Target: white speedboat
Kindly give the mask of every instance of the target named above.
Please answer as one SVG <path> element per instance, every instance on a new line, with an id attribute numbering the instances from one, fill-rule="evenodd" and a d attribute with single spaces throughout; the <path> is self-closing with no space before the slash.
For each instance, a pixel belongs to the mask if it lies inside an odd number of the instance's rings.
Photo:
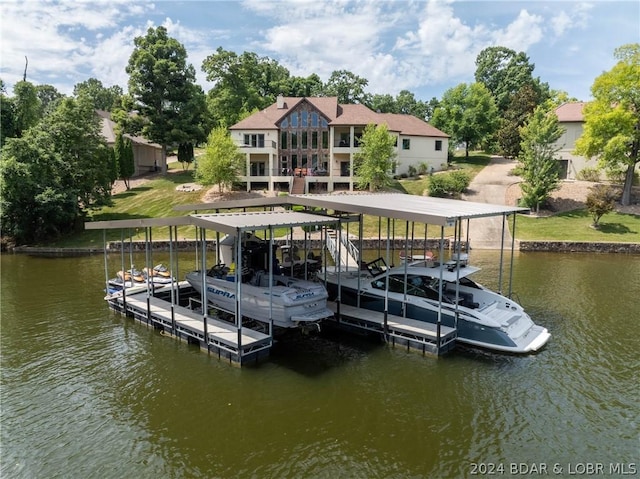
<path id="1" fill-rule="evenodd" d="M 462 343 L 499 352 L 521 354 L 535 352 L 544 346 L 551 336 L 546 328 L 536 325 L 522 307 L 514 301 L 471 280 L 469 276 L 481 269 L 466 264 L 466 255 L 458 260 L 441 264 L 431 261 L 418 261 L 388 269 L 382 257 L 368 264 L 367 269 L 357 272 L 349 271 L 341 273 L 326 271 L 326 284 L 330 298 L 336 298 L 338 289 L 338 275 L 340 275 L 341 303 L 357 306 L 359 297 L 359 308 L 383 311 L 388 287 L 388 313 L 436 324 L 438 320 L 438 312 L 441 307 L 441 324 L 450 327 L 457 327 L 457 340 Z M 440 278 L 442 278 L 442 299 L 440 303 Z M 325 273 L 321 272 L 317 275 L 323 280 Z"/>
<path id="2" fill-rule="evenodd" d="M 271 281 L 267 272 L 261 270 L 254 273 L 241 284 L 241 294 L 240 309 L 242 316 L 265 322 L 272 318 L 274 326 L 285 328 L 305 327 L 316 324 L 323 319 L 333 316 L 333 312 L 326 307 L 328 294 L 323 284 L 281 275 L 273 275 Z M 231 313 L 236 313 L 236 285 L 234 276 L 229 276 L 229 268 L 223 265 L 216 265 L 205 274 L 207 302 L 216 307 Z M 194 271 L 186 275 L 186 280 L 202 295 L 202 271 Z"/>

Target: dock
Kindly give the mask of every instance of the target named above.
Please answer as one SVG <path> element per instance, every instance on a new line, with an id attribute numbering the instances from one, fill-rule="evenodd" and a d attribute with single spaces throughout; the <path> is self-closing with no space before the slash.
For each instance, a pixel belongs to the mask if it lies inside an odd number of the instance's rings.
<path id="1" fill-rule="evenodd" d="M 450 351 L 454 348 L 457 335 L 456 329 L 441 325 L 439 341 L 438 336 L 437 325 L 404 317 L 387 314 L 386 331 L 384 313 L 343 304 L 339 305 L 340 313 L 338 317 L 338 306 L 336 302 L 331 301 L 326 304 L 336 315 L 333 320 L 341 328 L 378 333 L 394 346 L 406 346 L 407 350 L 416 350 L 425 354 L 440 355 Z"/>
<path id="2" fill-rule="evenodd" d="M 202 313 L 181 305 L 171 303 L 171 286 L 155 288 L 154 296 L 149 296 L 146 290 L 120 295 L 112 295 L 107 301 L 111 309 L 157 330 L 164 335 L 177 338 L 190 344 L 197 344 L 203 350 L 222 359 L 228 360 L 231 364 L 240 365 L 259 361 L 268 356 L 273 343 L 271 336 L 244 326 L 239 330 L 235 325 L 212 316 L 207 311 L 205 335 L 205 317 Z M 175 291 L 181 295 L 184 302 L 200 305 L 199 301 L 191 302 L 189 296 L 190 287 L 187 282 L 179 282 Z"/>

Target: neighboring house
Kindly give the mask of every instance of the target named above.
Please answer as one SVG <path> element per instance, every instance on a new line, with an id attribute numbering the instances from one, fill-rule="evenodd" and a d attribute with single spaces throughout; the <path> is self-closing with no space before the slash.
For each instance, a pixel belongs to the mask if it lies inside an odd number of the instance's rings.
<path id="1" fill-rule="evenodd" d="M 125 134 L 124 136 L 131 140 L 133 149 L 135 169 L 134 177 L 155 171 L 166 173 L 167 169 L 166 158 L 163 157 L 161 145 L 153 143 L 143 137 Z M 97 115 L 101 118 L 102 126 L 102 136 L 106 139 L 108 146 L 113 147 L 115 143 L 116 136 L 115 131 L 116 123 L 111 120 L 110 112 L 100 110 L 96 110 Z"/>
<path id="2" fill-rule="evenodd" d="M 597 163 L 595 159 L 590 160 L 582 156 L 575 155 L 574 153 L 576 140 L 582 135 L 584 123 L 583 109 L 586 104 L 585 102 L 576 102 L 572 103 L 566 103 L 558 107 L 555 111 L 560 125 L 565 130 L 555 145 L 561 149 L 557 152 L 560 157 L 560 179 L 576 179 L 576 174 L 586 167 L 595 167 Z"/>
<path id="3" fill-rule="evenodd" d="M 246 183 L 247 190 L 260 189 L 287 191 L 299 192 L 332 191 L 337 188 L 353 189 L 357 179 L 352 174 L 355 154 L 360 151 L 359 141 L 367 124 L 386 124 L 390 133 L 397 137 L 396 169 L 392 173 L 398 175 L 408 172 L 410 166 L 417 168 L 424 163 L 429 171 L 439 171 L 447 161 L 448 144 L 449 136 L 420 119 L 409 115 L 377 113 L 362 105 L 338 104 L 336 97 L 319 97 L 307 98 L 279 96 L 274 104 L 250 116 L 230 127 L 231 136 L 246 155 L 246 175 L 239 178 Z"/>

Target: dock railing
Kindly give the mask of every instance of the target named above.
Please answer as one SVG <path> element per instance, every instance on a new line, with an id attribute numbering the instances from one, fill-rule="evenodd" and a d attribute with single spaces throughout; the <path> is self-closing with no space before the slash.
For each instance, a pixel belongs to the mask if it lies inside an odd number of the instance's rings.
<path id="1" fill-rule="evenodd" d="M 335 230 L 327 230 L 326 239 L 326 247 L 337 265 L 339 261 L 341 266 L 345 268 L 356 266 L 359 264 L 359 250 L 346 234 L 339 234 L 339 232 Z M 342 248 L 339 248 L 338 237 L 339 237 L 342 244 Z"/>

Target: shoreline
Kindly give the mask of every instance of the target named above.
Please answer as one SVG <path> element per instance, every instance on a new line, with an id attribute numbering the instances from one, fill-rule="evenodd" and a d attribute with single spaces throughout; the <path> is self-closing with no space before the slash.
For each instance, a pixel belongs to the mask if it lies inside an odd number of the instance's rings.
<path id="1" fill-rule="evenodd" d="M 618 254 L 640 255 L 640 243 L 605 242 L 556 241 L 534 240 L 516 240 L 515 251 L 524 253 L 539 252 L 574 253 L 609 254 L 613 253 Z M 23 254 L 42 257 L 68 257 L 85 256 L 105 253 L 105 248 L 87 247 L 64 248 L 58 247 L 41 247 L 20 246 L 5 249 L 2 253 Z M 173 247 L 178 251 L 192 250 L 195 246 L 196 241 L 176 241 Z M 168 241 L 154 241 L 153 251 L 169 251 Z M 365 249 L 377 249 L 379 239 L 364 239 Z M 107 243 L 107 253 L 120 253 L 120 248 L 115 246 L 120 241 Z M 133 241 L 134 251 L 139 252 L 145 252 L 144 241 Z M 405 243 L 404 239 L 395 239 L 394 250 L 402 250 Z M 414 249 L 423 250 L 423 240 L 415 240 Z M 311 248 L 315 249 L 320 247 L 319 240 L 310 239 Z M 445 238 L 445 249 L 450 250 L 452 240 Z M 304 240 L 294 239 L 292 243 L 302 245 Z M 276 243 L 284 244 L 288 240 L 275 240 Z M 471 249 L 483 250 L 492 248 L 476 248 L 472 245 Z M 428 242 L 438 242 L 438 239 L 429 239 Z M 433 250 L 435 245 L 426 245 Z M 509 250 L 509 246 L 504 249 Z"/>

